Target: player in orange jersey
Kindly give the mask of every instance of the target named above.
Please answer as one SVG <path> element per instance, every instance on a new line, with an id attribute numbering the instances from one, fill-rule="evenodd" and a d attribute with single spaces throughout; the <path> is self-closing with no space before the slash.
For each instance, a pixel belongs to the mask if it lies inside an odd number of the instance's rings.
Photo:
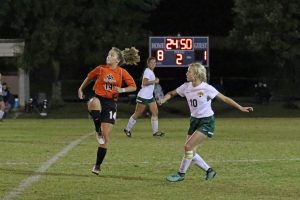
<path id="1" fill-rule="evenodd" d="M 94 88 L 95 95 L 88 103 L 88 110 L 93 120 L 96 131 L 96 137 L 99 144 L 96 162 L 91 172 L 97 175 L 100 173 L 100 167 L 105 157 L 107 151 L 109 140 L 109 136 L 116 118 L 117 107 L 116 103 L 119 93 L 131 92 L 136 91 L 136 85 L 134 80 L 130 74 L 119 65 L 126 64 L 136 65 L 141 60 L 138 54 L 138 50 L 133 47 L 121 51 L 120 49 L 113 47 L 109 52 L 106 61 L 106 65 L 101 65 L 89 72 L 86 78 L 82 83 L 78 90 L 78 95 L 79 99 L 84 99 L 83 90 L 87 85 L 93 81 L 95 81 Z M 125 82 L 127 86 L 122 88 L 122 82 Z"/>

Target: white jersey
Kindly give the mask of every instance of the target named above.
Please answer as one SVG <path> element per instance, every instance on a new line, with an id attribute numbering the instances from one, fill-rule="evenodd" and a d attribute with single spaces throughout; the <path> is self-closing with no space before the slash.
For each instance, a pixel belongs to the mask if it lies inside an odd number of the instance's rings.
<path id="1" fill-rule="evenodd" d="M 185 97 L 186 97 L 190 110 L 191 114 L 192 117 L 199 118 L 208 117 L 213 115 L 214 113 L 211 107 L 211 101 L 219 92 L 212 86 L 204 82 L 203 82 L 199 85 L 195 87 L 194 86 L 193 87 L 191 82 L 186 82 L 176 89 L 176 91 L 180 96 Z"/>
<path id="2" fill-rule="evenodd" d="M 138 97 L 140 97 L 146 99 L 152 99 L 153 97 L 154 85 L 155 85 L 154 83 L 146 86 L 143 86 L 143 83 L 142 83 L 140 91 L 138 93 Z M 143 75 L 143 81 L 145 77 L 147 79 L 150 81 L 154 81 L 156 78 L 154 73 L 151 69 L 147 68 L 146 68 Z"/>

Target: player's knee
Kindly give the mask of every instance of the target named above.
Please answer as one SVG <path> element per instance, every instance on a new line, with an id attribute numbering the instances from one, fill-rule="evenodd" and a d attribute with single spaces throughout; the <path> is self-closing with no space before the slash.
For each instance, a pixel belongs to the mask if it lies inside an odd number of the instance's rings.
<path id="1" fill-rule="evenodd" d="M 150 109 L 150 111 L 152 115 L 152 116 L 156 116 L 157 118 L 158 114 L 158 109 Z"/>
<path id="2" fill-rule="evenodd" d="M 107 144 L 106 140 L 104 144 L 99 144 L 99 148 L 100 147 L 107 149 L 108 149 L 108 142 Z"/>
<path id="3" fill-rule="evenodd" d="M 138 112 L 135 112 L 131 117 L 135 120 L 136 120 L 140 117 L 142 113 Z"/>
<path id="4" fill-rule="evenodd" d="M 101 110 L 101 105 L 99 99 L 95 97 L 94 97 L 90 99 L 88 103 L 88 109 L 89 111 L 96 110 Z"/>
<path id="5" fill-rule="evenodd" d="M 191 145 L 187 144 L 185 144 L 184 147 L 185 152 L 189 151 L 193 151 L 193 149 Z"/>
<path id="6" fill-rule="evenodd" d="M 184 157 L 189 160 L 192 160 L 193 156 L 193 151 L 185 151 L 185 156 Z"/>

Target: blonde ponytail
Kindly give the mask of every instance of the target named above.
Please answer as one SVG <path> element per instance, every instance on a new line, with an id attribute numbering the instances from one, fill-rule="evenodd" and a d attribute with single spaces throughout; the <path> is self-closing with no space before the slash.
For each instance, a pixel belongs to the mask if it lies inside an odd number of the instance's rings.
<path id="1" fill-rule="evenodd" d="M 119 49 L 115 47 L 112 47 L 112 51 L 113 50 L 118 54 L 119 60 L 120 60 L 119 65 L 127 64 L 128 65 L 137 65 L 138 62 L 140 62 L 139 50 L 134 47 L 128 48 L 126 48 L 122 51 Z"/>

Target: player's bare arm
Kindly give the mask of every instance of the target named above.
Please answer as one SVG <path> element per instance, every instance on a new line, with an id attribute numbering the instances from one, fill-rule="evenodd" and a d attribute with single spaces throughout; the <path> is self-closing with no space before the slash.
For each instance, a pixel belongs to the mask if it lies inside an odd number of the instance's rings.
<path id="1" fill-rule="evenodd" d="M 137 88 L 133 86 L 123 87 L 125 88 L 117 87 L 116 85 L 115 90 L 117 90 L 118 93 L 123 93 L 132 92 L 136 91 Z"/>
<path id="2" fill-rule="evenodd" d="M 177 90 L 174 90 L 169 92 L 163 97 L 165 98 L 160 99 L 158 102 L 159 105 L 162 105 L 163 104 L 175 96 L 178 95 L 176 91 Z"/>
<path id="3" fill-rule="evenodd" d="M 79 88 L 78 91 L 78 95 L 79 99 L 83 99 L 84 97 L 83 93 L 83 89 L 93 80 L 87 77 L 83 82 Z"/>
<path id="4" fill-rule="evenodd" d="M 218 99 L 231 106 L 234 107 L 243 112 L 248 112 L 253 111 L 253 107 L 244 107 L 240 105 L 232 99 L 226 96 L 221 93 L 220 93 L 215 97 Z"/>

